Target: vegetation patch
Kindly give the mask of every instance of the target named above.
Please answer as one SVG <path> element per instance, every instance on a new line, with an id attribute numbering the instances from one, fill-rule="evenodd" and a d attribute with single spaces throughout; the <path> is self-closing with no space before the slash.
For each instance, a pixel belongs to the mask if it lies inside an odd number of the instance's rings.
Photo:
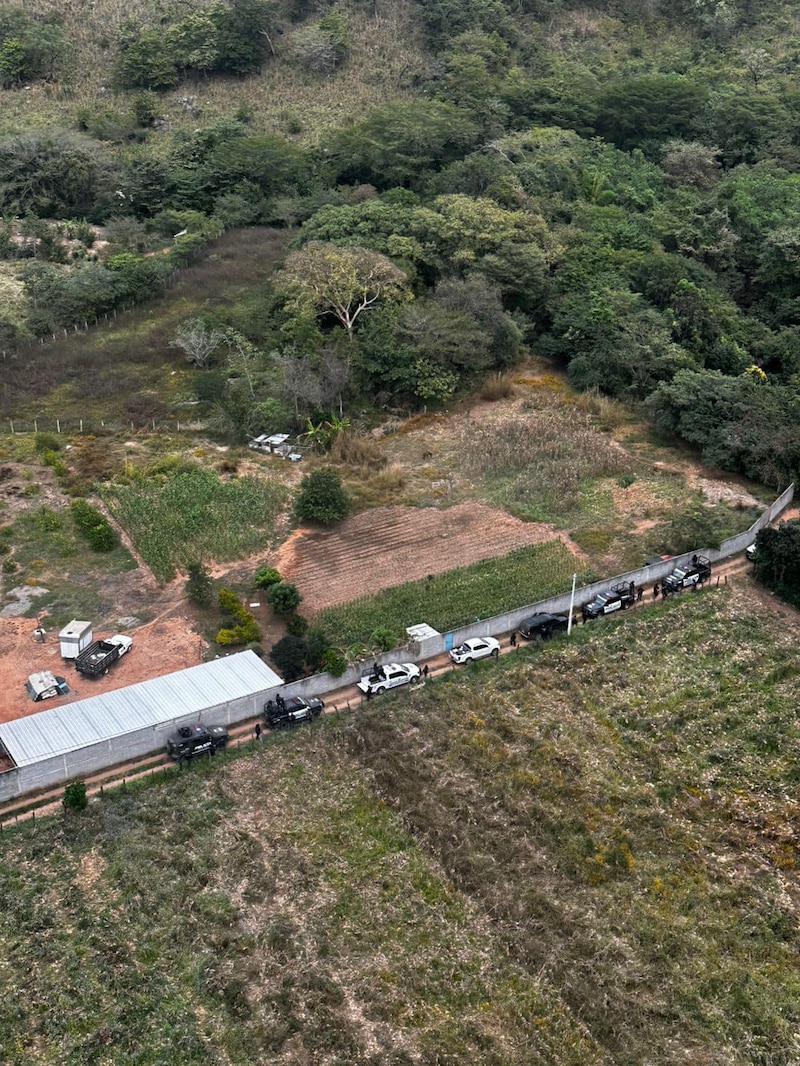
<path id="1" fill-rule="evenodd" d="M 160 581 L 167 581 L 175 575 L 176 569 L 198 559 L 225 561 L 236 559 L 262 548 L 272 535 L 276 518 L 286 498 L 286 490 L 276 482 L 258 478 L 246 477 L 223 481 L 210 470 L 196 469 L 178 473 L 164 481 L 137 480 L 127 485 L 114 483 L 103 490 L 103 497 L 115 517 L 128 532 L 134 544 Z"/>
<path id="2" fill-rule="evenodd" d="M 341 647 L 370 642 L 375 630 L 388 629 L 397 644 L 405 639 L 405 627 L 424 621 L 442 632 L 473 622 L 478 617 L 487 618 L 569 589 L 576 562 L 575 557 L 561 540 L 554 540 L 513 551 L 505 556 L 485 560 L 423 579 L 386 589 L 375 595 L 360 598 L 342 606 L 326 608 L 317 613 L 315 620 Z"/>

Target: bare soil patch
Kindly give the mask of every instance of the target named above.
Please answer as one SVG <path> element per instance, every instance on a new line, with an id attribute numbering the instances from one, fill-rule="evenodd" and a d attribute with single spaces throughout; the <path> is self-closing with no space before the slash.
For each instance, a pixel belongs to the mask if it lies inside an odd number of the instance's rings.
<path id="1" fill-rule="evenodd" d="M 134 643 L 132 649 L 110 669 L 106 676 L 95 679 L 84 678 L 75 671 L 73 663 L 61 658 L 57 630 L 47 631 L 44 644 L 35 643 L 32 635 L 37 623 L 32 619 L 3 619 L 0 640 L 0 722 L 8 721 L 110 691 L 194 665 L 202 662 L 207 645 L 175 605 L 170 604 L 165 612 L 146 624 L 130 631 Z M 68 695 L 35 703 L 30 700 L 24 686 L 29 674 L 46 669 L 66 678 L 71 690 Z M 94 638 L 111 635 L 109 629 L 95 629 Z"/>
<path id="2" fill-rule="evenodd" d="M 579 560 L 585 558 L 579 548 L 552 524 L 522 522 L 502 510 L 478 503 L 461 503 L 443 510 L 433 508 L 383 507 L 359 514 L 339 524 L 335 529 L 297 529 L 279 550 L 274 563 L 284 577 L 295 583 L 303 596 L 302 610 L 306 613 L 349 601 L 375 591 L 507 553 L 515 549 L 560 537 Z"/>

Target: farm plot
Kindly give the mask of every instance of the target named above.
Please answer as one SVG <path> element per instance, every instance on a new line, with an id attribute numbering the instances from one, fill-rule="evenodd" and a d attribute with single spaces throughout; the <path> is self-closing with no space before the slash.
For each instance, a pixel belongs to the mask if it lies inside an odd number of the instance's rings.
<path id="1" fill-rule="evenodd" d="M 280 483 L 262 478 L 244 477 L 224 481 L 211 471 L 199 469 L 179 472 L 162 483 L 154 481 L 136 481 L 127 485 L 115 483 L 104 490 L 103 497 L 114 517 L 129 534 L 134 545 L 160 581 L 171 580 L 178 568 L 193 560 L 228 561 L 241 558 L 264 548 L 272 537 L 277 517 L 285 503 L 287 491 Z"/>
<path id="2" fill-rule="evenodd" d="M 471 622 L 477 617 L 490 617 L 568 589 L 576 564 L 575 557 L 563 541 L 557 539 L 515 550 L 502 557 L 486 559 L 419 580 L 390 588 L 337 607 L 330 607 L 319 612 L 315 620 L 342 646 L 375 643 L 371 636 L 377 631 L 388 631 L 398 644 L 404 637 L 405 627 L 424 621 L 443 632 Z"/>

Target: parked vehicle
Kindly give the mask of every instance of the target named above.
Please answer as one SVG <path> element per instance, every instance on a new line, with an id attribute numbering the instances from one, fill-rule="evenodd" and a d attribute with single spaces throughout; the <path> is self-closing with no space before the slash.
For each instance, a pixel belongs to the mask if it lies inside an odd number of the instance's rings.
<path id="1" fill-rule="evenodd" d="M 584 621 L 604 616 L 619 610 L 624 610 L 635 602 L 635 587 L 634 582 L 621 583 L 601 593 L 590 603 L 582 606 L 582 614 Z"/>
<path id="2" fill-rule="evenodd" d="M 414 663 L 407 663 L 401 664 L 391 663 L 373 669 L 370 674 L 362 677 L 357 686 L 364 694 L 377 695 L 389 689 L 410 683 L 420 677 L 420 669 Z"/>
<path id="3" fill-rule="evenodd" d="M 746 558 L 750 561 L 754 561 L 757 551 L 756 544 L 754 543 L 745 548 L 745 552 Z"/>
<path id="4" fill-rule="evenodd" d="M 69 693 L 69 687 L 65 678 L 54 674 L 49 671 L 40 671 L 30 675 L 25 685 L 28 694 L 33 701 L 37 702 Z"/>
<path id="5" fill-rule="evenodd" d="M 672 573 L 665 578 L 662 583 L 664 589 L 671 593 L 678 592 L 682 590 L 705 582 L 711 575 L 711 565 L 707 558 L 700 556 L 693 556 L 690 562 L 675 568 Z"/>
<path id="6" fill-rule="evenodd" d="M 296 696 L 285 699 L 279 695 L 275 700 L 270 699 L 264 706 L 264 721 L 269 728 L 276 729 L 311 721 L 322 713 L 324 706 L 324 701 L 316 698 L 306 699 Z"/>
<path id="7" fill-rule="evenodd" d="M 121 634 L 117 634 L 105 640 L 97 640 L 84 649 L 75 659 L 75 668 L 80 674 L 90 677 L 98 677 L 107 673 L 109 668 L 123 655 L 127 653 L 132 646 L 132 638 Z"/>
<path id="8" fill-rule="evenodd" d="M 525 639 L 530 640 L 537 639 L 544 640 L 548 639 L 558 632 L 566 631 L 568 627 L 568 620 L 566 616 L 549 614 L 545 612 L 536 614 L 522 621 L 518 630 L 519 634 Z"/>
<path id="9" fill-rule="evenodd" d="M 480 637 L 467 639 L 459 646 L 450 651 L 450 659 L 458 665 L 488 657 L 498 658 L 500 645 L 498 640 L 492 637 Z"/>
<path id="10" fill-rule="evenodd" d="M 203 754 L 213 755 L 227 745 L 229 737 L 227 729 L 221 725 L 206 726 L 199 723 L 182 726 L 167 740 L 167 752 L 169 757 L 178 761 L 188 760 Z"/>

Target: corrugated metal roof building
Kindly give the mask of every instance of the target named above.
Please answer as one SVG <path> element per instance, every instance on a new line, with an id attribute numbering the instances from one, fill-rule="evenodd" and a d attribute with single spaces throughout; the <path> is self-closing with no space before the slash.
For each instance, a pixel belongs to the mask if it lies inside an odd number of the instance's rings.
<path id="1" fill-rule="evenodd" d="M 284 682 L 253 651 L 247 651 L 38 713 L 0 725 L 0 750 L 9 757 L 1 765 L 14 764 L 0 775 L 0 801 L 145 755 L 164 746 L 168 736 L 183 724 L 196 721 L 229 725 L 261 713 L 264 700 Z"/>

